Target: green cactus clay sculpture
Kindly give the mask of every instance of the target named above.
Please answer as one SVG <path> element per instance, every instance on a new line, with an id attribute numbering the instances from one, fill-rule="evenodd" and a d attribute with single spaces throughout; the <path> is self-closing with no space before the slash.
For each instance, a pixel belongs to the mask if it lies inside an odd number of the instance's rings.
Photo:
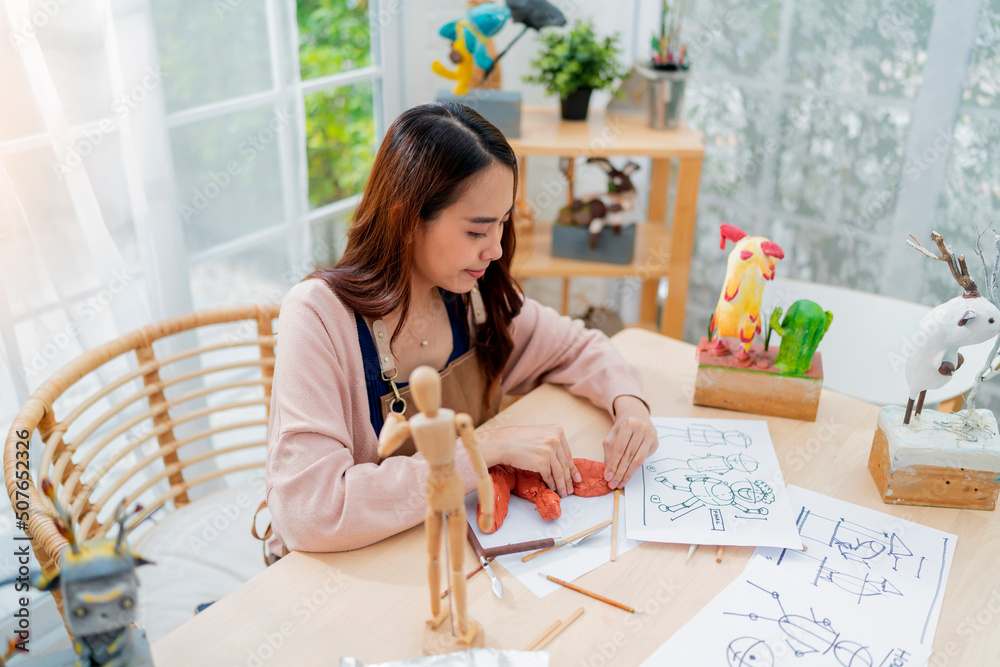
<path id="1" fill-rule="evenodd" d="M 813 355 L 832 322 L 833 313 L 823 310 L 817 303 L 807 300 L 798 300 L 790 306 L 786 315 L 782 318 L 782 308 L 776 307 L 770 318 L 770 328 L 781 336 L 781 345 L 774 365 L 783 375 L 804 375 L 811 369 Z"/>

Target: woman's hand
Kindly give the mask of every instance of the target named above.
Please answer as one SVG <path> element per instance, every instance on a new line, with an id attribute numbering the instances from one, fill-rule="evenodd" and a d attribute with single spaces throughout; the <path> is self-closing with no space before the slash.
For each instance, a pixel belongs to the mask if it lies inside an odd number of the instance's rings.
<path id="1" fill-rule="evenodd" d="M 573 493 L 573 481 L 579 482 L 583 480 L 576 468 L 562 427 L 557 425 L 521 426 L 503 427 L 476 434 L 488 467 L 501 464 L 539 473 L 547 485 L 562 497 Z"/>
<path id="2" fill-rule="evenodd" d="M 605 479 L 612 489 L 623 487 L 649 455 L 656 451 L 658 444 L 657 433 L 650 419 L 650 413 L 644 402 L 633 396 L 623 395 L 615 398 L 614 407 L 616 416 L 614 424 L 603 442 L 606 468 Z"/>

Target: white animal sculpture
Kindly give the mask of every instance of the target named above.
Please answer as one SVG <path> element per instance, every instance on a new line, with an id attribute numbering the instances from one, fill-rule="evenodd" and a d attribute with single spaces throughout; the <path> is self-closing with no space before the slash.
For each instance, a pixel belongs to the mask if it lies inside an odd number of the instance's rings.
<path id="1" fill-rule="evenodd" d="M 964 294 L 936 307 L 921 320 L 905 368 L 905 375 L 909 390 L 908 402 L 903 424 L 908 424 L 916 401 L 915 414 L 921 414 L 926 390 L 941 388 L 950 381 L 953 374 L 964 363 L 964 358 L 958 351 L 960 347 L 988 341 L 1000 333 L 1000 310 L 987 299 L 981 296 L 975 283 L 970 277 L 964 256 L 954 257 L 940 234 L 932 232 L 931 237 L 941 252 L 941 256 L 936 256 L 918 244 L 908 240 L 910 245 L 931 258 L 948 262 L 954 277 L 965 290 Z"/>

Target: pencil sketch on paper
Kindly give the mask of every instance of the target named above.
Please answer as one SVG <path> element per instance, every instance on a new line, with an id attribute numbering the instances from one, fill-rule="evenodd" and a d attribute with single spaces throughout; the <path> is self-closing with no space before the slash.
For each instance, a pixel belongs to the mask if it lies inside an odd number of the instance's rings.
<path id="1" fill-rule="evenodd" d="M 887 595 L 904 596 L 904 578 L 920 579 L 924 564 L 929 558 L 924 555 L 917 556 L 897 532 L 876 530 L 844 518 L 833 519 L 820 515 L 803 505 L 797 520 L 799 532 L 807 546 L 809 542 L 830 547 L 816 556 L 808 552 L 796 553 L 796 558 L 813 560 L 816 564 L 813 585 L 818 586 L 825 581 L 855 598 L 859 605 L 866 598 Z M 788 551 L 783 550 L 778 559 L 779 566 Z M 943 538 L 946 552 L 948 538 Z M 858 575 L 858 566 L 865 568 Z"/>
<path id="2" fill-rule="evenodd" d="M 780 594 L 748 580 L 745 582 L 760 591 L 773 600 L 777 608 L 759 612 L 723 612 L 724 615 L 744 617 L 753 622 L 774 622 L 781 631 L 784 644 L 799 658 L 809 655 L 817 657 L 822 656 L 826 664 L 844 667 L 870 667 L 905 663 L 910 654 L 904 650 L 896 647 L 877 664 L 868 645 L 843 637 L 829 618 L 817 616 L 815 609 L 810 607 L 807 615 L 803 613 L 790 613 L 782 603 Z M 732 667 L 758 667 L 775 664 L 775 653 L 765 640 L 748 635 L 732 640 L 726 648 L 727 663 Z"/>
<path id="3" fill-rule="evenodd" d="M 658 450 L 644 461 L 626 490 L 626 528 L 630 538 L 692 544 L 760 546 L 799 548 L 801 544 L 773 445 L 765 422 L 760 420 L 653 418 L 660 444 Z"/>
<path id="4" fill-rule="evenodd" d="M 747 515 L 768 515 L 768 509 L 765 505 L 772 504 L 776 498 L 772 489 L 764 480 L 747 478 L 733 479 L 722 479 L 729 473 L 744 475 L 756 471 L 759 465 L 756 459 L 741 452 L 724 456 L 716 455 L 706 455 L 683 459 L 667 457 L 645 464 L 643 470 L 644 494 L 655 507 L 662 512 L 673 514 L 671 521 L 676 520 L 702 507 L 708 507 L 711 530 L 725 530 L 722 514 L 716 508 L 730 506 Z M 674 494 L 670 502 L 665 501 L 661 495 L 663 487 L 682 493 Z M 645 483 L 647 474 L 653 479 L 648 488 Z"/>
<path id="5" fill-rule="evenodd" d="M 903 631 L 926 647 L 932 646 L 956 541 L 955 536 L 947 533 L 794 486 L 789 486 L 789 494 L 797 513 L 795 524 L 805 550 L 791 549 L 759 549 L 757 553 L 775 563 L 778 567 L 808 584 L 810 589 L 828 591 L 855 608 L 887 618 L 891 617 Z"/>
<path id="6" fill-rule="evenodd" d="M 709 447 L 721 445 L 736 446 L 746 448 L 752 445 L 753 441 L 750 435 L 738 429 L 722 430 L 714 426 L 706 424 L 692 424 L 684 427 L 668 426 L 658 426 L 657 431 L 660 441 L 673 439 L 681 442 L 698 446 Z"/>

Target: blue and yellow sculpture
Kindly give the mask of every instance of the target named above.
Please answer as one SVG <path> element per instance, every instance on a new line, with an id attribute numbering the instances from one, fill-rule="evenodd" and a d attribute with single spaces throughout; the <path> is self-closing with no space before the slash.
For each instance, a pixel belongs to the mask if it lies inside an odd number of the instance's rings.
<path id="1" fill-rule="evenodd" d="M 432 64 L 432 70 L 440 76 L 457 82 L 453 92 L 457 95 L 464 95 L 468 93 L 475 65 L 484 70 L 490 70 L 495 61 L 488 54 L 486 44 L 488 40 L 499 32 L 510 18 L 510 8 L 492 3 L 484 3 L 468 9 L 466 19 L 450 22 L 439 29 L 439 34 L 452 42 L 451 59 L 457 69 L 451 70 L 437 60 Z"/>
<path id="2" fill-rule="evenodd" d="M 136 617 L 138 582 L 135 567 L 150 563 L 131 551 L 124 540 L 126 515 L 124 503 L 117 508 L 114 518 L 120 529 L 115 538 L 96 538 L 79 543 L 74 535 L 71 515 L 60 507 L 52 483 L 46 478 L 42 483 L 42 491 L 51 500 L 56 511 L 54 518 L 58 530 L 68 543 L 61 555 L 59 571 L 37 577 L 31 583 L 40 590 L 50 591 L 58 587 L 62 593 L 67 627 L 73 635 L 73 649 L 76 667 L 106 666 L 111 667 L 151 667 L 153 663 L 144 633 L 132 627 Z M 70 664 L 53 655 L 54 662 L 44 664 Z"/>

